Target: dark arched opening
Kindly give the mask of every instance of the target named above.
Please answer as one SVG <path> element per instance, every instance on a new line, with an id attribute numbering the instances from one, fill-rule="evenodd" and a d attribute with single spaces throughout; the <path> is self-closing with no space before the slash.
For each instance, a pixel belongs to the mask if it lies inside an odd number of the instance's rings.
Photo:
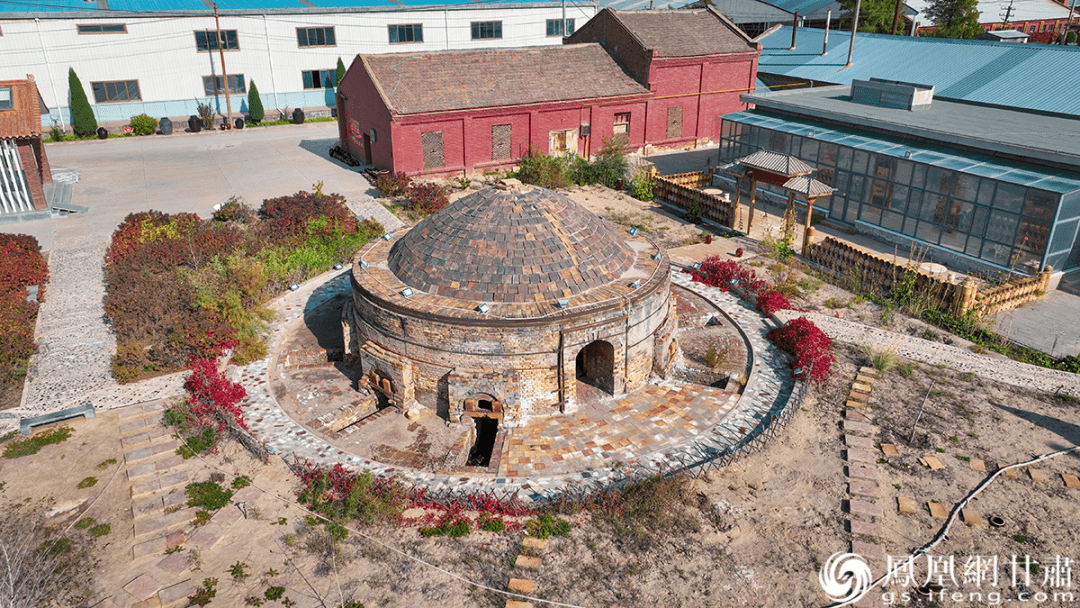
<path id="1" fill-rule="evenodd" d="M 577 379 L 584 383 L 598 388 L 610 394 L 614 394 L 614 346 L 608 342 L 599 340 L 586 345 L 578 354 L 575 361 Z"/>
<path id="2" fill-rule="evenodd" d="M 473 417 L 476 427 L 476 440 L 469 454 L 467 462 L 467 466 L 489 467 L 499 428 L 499 421 L 495 417 Z"/>

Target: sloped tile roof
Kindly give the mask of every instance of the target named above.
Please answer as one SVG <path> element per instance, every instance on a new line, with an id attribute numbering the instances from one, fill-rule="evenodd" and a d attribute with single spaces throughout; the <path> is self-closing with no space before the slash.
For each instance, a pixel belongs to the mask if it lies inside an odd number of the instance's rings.
<path id="1" fill-rule="evenodd" d="M 694 10 L 624 11 L 611 11 L 646 48 L 654 51 L 657 57 L 684 57 L 754 51 L 754 45 L 735 28 L 730 26 L 715 14 L 706 9 Z"/>
<path id="2" fill-rule="evenodd" d="M 360 57 L 373 77 L 390 109 L 400 114 L 410 114 L 584 99 L 648 94 L 648 90 L 628 75 L 600 45 L 595 43 L 551 47 L 432 52 L 409 56 L 401 54 L 364 55 Z"/>
<path id="3" fill-rule="evenodd" d="M 796 176 L 784 183 L 782 187 L 805 195 L 814 196 L 820 196 L 830 194 L 836 190 L 830 186 L 808 176 Z"/>
<path id="4" fill-rule="evenodd" d="M 737 162 L 745 166 L 787 176 L 805 175 L 814 171 L 813 167 L 795 157 L 766 150 L 762 150 L 737 160 Z"/>

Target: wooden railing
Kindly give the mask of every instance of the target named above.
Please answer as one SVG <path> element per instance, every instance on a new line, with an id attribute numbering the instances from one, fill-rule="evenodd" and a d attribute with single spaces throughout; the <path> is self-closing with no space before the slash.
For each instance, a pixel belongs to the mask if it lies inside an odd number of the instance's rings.
<path id="1" fill-rule="evenodd" d="M 927 303 L 947 306 L 955 315 L 960 316 L 972 311 L 981 316 L 1016 307 L 1044 296 L 1048 288 L 1052 268 L 1048 266 L 1042 273 L 1033 277 L 1023 277 L 1008 283 L 979 291 L 975 280 L 969 277 L 962 283 L 958 284 L 936 277 L 909 264 L 901 264 L 861 250 L 852 245 L 828 236 L 820 242 L 807 244 L 803 256 L 855 290 L 877 293 L 883 296 L 895 295 L 897 288 L 908 289 L 913 297 L 924 298 Z M 902 282 L 910 282 L 906 285 L 897 285 Z M 814 235 L 811 228 L 810 239 Z"/>
<path id="2" fill-rule="evenodd" d="M 709 175 L 701 172 L 693 172 L 664 176 L 655 176 L 655 182 L 654 193 L 655 197 L 670 202 L 684 211 L 689 211 L 692 205 L 697 205 L 702 217 L 726 227 L 734 228 L 735 206 L 731 200 L 715 196 L 697 189 L 709 183 Z"/>

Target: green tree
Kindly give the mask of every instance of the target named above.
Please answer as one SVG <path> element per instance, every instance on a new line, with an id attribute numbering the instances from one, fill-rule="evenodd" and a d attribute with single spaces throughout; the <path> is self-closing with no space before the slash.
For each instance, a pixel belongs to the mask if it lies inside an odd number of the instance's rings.
<path id="1" fill-rule="evenodd" d="M 935 25 L 934 36 L 939 38 L 970 39 L 984 31 L 979 25 L 979 12 L 977 6 L 977 0 L 931 0 L 925 13 Z"/>
<path id="2" fill-rule="evenodd" d="M 859 13 L 858 32 L 891 34 L 896 5 L 895 0 L 862 0 Z M 856 0 L 841 0 L 842 11 L 841 22 L 846 29 L 850 30 L 854 15 Z M 902 21 L 899 27 L 903 31 Z"/>
<path id="3" fill-rule="evenodd" d="M 253 79 L 251 80 L 248 95 L 248 100 L 249 114 L 253 122 L 258 123 L 264 118 L 265 113 L 257 87 Z"/>
<path id="4" fill-rule="evenodd" d="M 342 80 L 346 73 L 346 68 L 340 56 L 337 61 L 336 76 L 336 82 L 339 87 Z"/>
<path id="5" fill-rule="evenodd" d="M 75 134 L 81 136 L 93 135 L 98 127 L 97 122 L 80 80 L 72 68 L 69 68 L 69 87 L 71 99 L 70 107 L 72 115 L 72 126 Z"/>

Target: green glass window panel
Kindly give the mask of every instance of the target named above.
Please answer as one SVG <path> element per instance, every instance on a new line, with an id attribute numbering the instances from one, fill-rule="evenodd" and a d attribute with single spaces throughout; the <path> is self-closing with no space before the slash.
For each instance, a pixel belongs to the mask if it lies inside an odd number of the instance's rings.
<path id="1" fill-rule="evenodd" d="M 866 198 L 864 192 L 866 185 L 866 177 L 861 174 L 852 173 L 848 190 L 848 199 L 857 203 L 864 201 Z"/>
<path id="2" fill-rule="evenodd" d="M 837 170 L 835 176 L 835 183 L 831 185 L 838 190 L 842 196 L 848 197 L 849 193 L 849 185 L 850 175 L 847 171 Z"/>
<path id="3" fill-rule="evenodd" d="M 981 236 L 985 234 L 986 225 L 989 214 L 989 210 L 986 207 L 976 206 L 974 210 L 972 226 L 969 231 L 973 234 Z"/>
<path id="4" fill-rule="evenodd" d="M 919 239 L 933 244 L 937 244 L 941 233 L 941 227 L 932 222 L 920 221 L 916 230 L 915 236 Z"/>
<path id="5" fill-rule="evenodd" d="M 851 170 L 853 151 L 852 149 L 845 147 L 840 147 L 838 157 L 837 166 L 842 169 Z"/>
<path id="6" fill-rule="evenodd" d="M 1056 269 L 1062 268 L 1062 265 L 1065 261 L 1067 255 L 1067 251 L 1062 253 L 1048 256 L 1047 259 L 1046 264 Z"/>
<path id="7" fill-rule="evenodd" d="M 1048 176 L 1045 174 L 1033 172 L 1021 169 L 1015 169 L 1007 174 L 1008 181 L 1012 183 L 1028 186 L 1032 185 L 1042 180 Z"/>
<path id="8" fill-rule="evenodd" d="M 964 251 L 967 237 L 967 233 L 946 229 L 941 234 L 939 245 L 960 252 Z"/>
<path id="9" fill-rule="evenodd" d="M 881 208 L 865 204 L 860 206 L 859 219 L 862 221 L 876 225 L 881 224 Z"/>
<path id="10" fill-rule="evenodd" d="M 1071 269 L 1080 265 L 1080 238 L 1074 244 L 1073 248 L 1064 265 L 1064 269 Z"/>
<path id="11" fill-rule="evenodd" d="M 1049 193 L 1033 189 L 1029 189 L 1027 193 L 1023 214 L 1026 217 L 1038 219 L 1048 223 L 1053 221 L 1056 209 L 1057 197 Z"/>
<path id="12" fill-rule="evenodd" d="M 1041 256 L 1045 248 L 1046 242 L 1049 235 L 1049 225 L 1038 221 L 1032 220 L 1022 216 L 1020 219 L 1019 226 L 1016 236 L 1015 245 L 1029 251 L 1037 253 Z"/>
<path id="13" fill-rule="evenodd" d="M 985 242 L 983 246 L 980 258 L 1000 265 L 1007 265 L 1012 250 L 1009 246 L 991 242 Z"/>
<path id="14" fill-rule="evenodd" d="M 980 180 L 976 177 L 958 172 L 954 177 L 952 187 L 952 192 L 953 196 L 966 201 L 972 201 L 976 200 Z"/>
<path id="15" fill-rule="evenodd" d="M 1072 221 L 1060 223 L 1055 226 L 1051 244 L 1048 251 L 1053 252 L 1067 251 L 1075 240 L 1078 223 L 1077 219 Z"/>
<path id="16" fill-rule="evenodd" d="M 981 179 L 977 196 L 975 201 L 980 204 L 989 206 L 993 200 L 996 183 L 995 181 L 988 179 Z"/>
<path id="17" fill-rule="evenodd" d="M 853 223 L 857 220 L 859 204 L 857 200 L 848 197 L 846 201 L 846 206 L 843 220 L 849 223 Z"/>
<path id="18" fill-rule="evenodd" d="M 917 164 L 914 166 L 911 183 L 911 187 L 921 189 L 924 187 L 927 166 Z"/>
<path id="19" fill-rule="evenodd" d="M 968 255 L 976 258 L 980 257 L 980 251 L 982 244 L 982 239 L 975 236 L 969 236 L 965 248 L 964 252 Z"/>
<path id="20" fill-rule="evenodd" d="M 1024 188 L 1011 184 L 1003 183 L 999 183 L 996 192 L 992 206 L 995 208 L 1017 213 L 1021 210 L 1024 200 Z"/>
<path id="21" fill-rule="evenodd" d="M 819 162 L 828 165 L 835 165 L 838 159 L 838 148 L 835 144 L 824 142 L 820 144 Z"/>
<path id="22" fill-rule="evenodd" d="M 1062 177 L 1049 177 L 1041 180 L 1034 184 L 1035 187 L 1053 192 L 1064 194 L 1076 191 L 1080 186 L 1080 182 Z"/>
<path id="23" fill-rule="evenodd" d="M 937 167 L 927 167 L 925 190 L 941 193 L 949 193 L 951 189 L 952 173 Z"/>
<path id="24" fill-rule="evenodd" d="M 918 217 L 922 204 L 925 193 L 924 191 L 912 189 L 909 196 L 909 201 L 906 213 L 909 217 Z"/>
<path id="25" fill-rule="evenodd" d="M 800 154 L 802 159 L 812 163 L 818 162 L 819 144 L 816 140 L 805 138 L 803 140 Z"/>
<path id="26" fill-rule="evenodd" d="M 785 133 L 773 131 L 769 131 L 767 139 L 767 149 L 784 154 L 789 154 L 789 144 L 790 136 Z"/>
<path id="27" fill-rule="evenodd" d="M 926 222 L 940 223 L 944 220 L 947 207 L 948 200 L 946 196 L 932 193 L 927 193 L 924 199 L 919 215 L 919 219 Z"/>
<path id="28" fill-rule="evenodd" d="M 816 179 L 830 186 L 836 187 L 835 180 L 835 169 L 830 166 L 823 166 L 819 165 L 816 174 Z"/>
<path id="29" fill-rule="evenodd" d="M 890 195 L 891 183 L 882 179 L 871 179 L 869 182 L 869 190 L 868 194 L 865 198 L 871 205 L 882 208 L 887 206 L 889 201 Z"/>
<path id="30" fill-rule="evenodd" d="M 989 239 L 999 243 L 1012 243 L 1016 232 L 1016 228 L 1018 224 L 1018 216 L 1014 214 L 995 209 L 991 211 L 989 221 L 985 235 Z"/>
<path id="31" fill-rule="evenodd" d="M 853 152 L 852 171 L 854 173 L 868 173 L 868 165 L 869 155 L 867 152 L 860 150 L 856 150 Z"/>
<path id="32" fill-rule="evenodd" d="M 881 225 L 883 227 L 897 232 L 901 232 L 903 227 L 904 217 L 901 213 L 887 210 L 882 212 Z"/>
<path id="33" fill-rule="evenodd" d="M 902 160 L 898 160 L 896 164 L 895 179 L 896 182 L 904 185 L 910 184 L 912 173 L 912 163 Z"/>
<path id="34" fill-rule="evenodd" d="M 945 216 L 944 223 L 945 227 L 952 230 L 964 232 L 969 232 L 974 214 L 974 204 L 953 199 L 949 203 L 948 209 Z"/>
<path id="35" fill-rule="evenodd" d="M 894 184 L 889 202 L 889 208 L 901 214 L 905 212 L 907 208 L 907 202 L 909 190 L 906 186 L 895 185 Z"/>

